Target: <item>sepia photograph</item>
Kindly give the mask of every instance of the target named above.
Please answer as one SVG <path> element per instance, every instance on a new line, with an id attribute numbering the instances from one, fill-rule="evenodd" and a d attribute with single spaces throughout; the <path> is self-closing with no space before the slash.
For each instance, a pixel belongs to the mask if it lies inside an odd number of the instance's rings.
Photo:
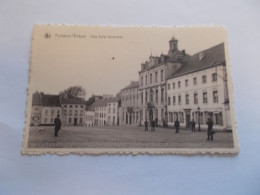
<path id="1" fill-rule="evenodd" d="M 22 153 L 27 154 L 42 154 L 46 153 L 59 154 L 77 153 L 82 154 L 198 154 L 211 153 L 235 153 L 239 151 L 238 147 L 233 99 L 232 83 L 228 53 L 228 36 L 224 27 L 154 27 L 134 27 L 43 25 L 35 25 L 32 34 L 31 61 L 27 99 L 26 121 Z"/>

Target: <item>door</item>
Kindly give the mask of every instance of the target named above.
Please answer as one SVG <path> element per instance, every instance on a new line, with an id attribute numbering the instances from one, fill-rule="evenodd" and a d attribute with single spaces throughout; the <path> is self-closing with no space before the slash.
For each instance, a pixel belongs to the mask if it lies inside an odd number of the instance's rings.
<path id="1" fill-rule="evenodd" d="M 74 126 L 77 126 L 77 118 L 74 118 Z"/>
<path id="2" fill-rule="evenodd" d="M 190 118 L 190 114 L 186 114 L 186 127 L 190 128 L 188 127 L 190 127 L 190 121 L 191 123 Z"/>

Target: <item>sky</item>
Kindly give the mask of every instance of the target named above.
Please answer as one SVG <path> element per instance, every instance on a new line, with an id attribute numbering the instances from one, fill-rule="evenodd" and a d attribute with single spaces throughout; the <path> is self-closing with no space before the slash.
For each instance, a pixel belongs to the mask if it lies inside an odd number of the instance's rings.
<path id="1" fill-rule="evenodd" d="M 161 55 L 162 53 L 167 54 L 169 47 L 169 41 L 173 36 L 180 41 L 178 43 L 179 50 L 185 49 L 186 53 L 191 55 L 223 42 L 227 41 L 227 35 L 225 29 L 220 27 L 142 27 L 119 27 L 105 26 L 101 27 L 93 26 L 68 26 L 62 25 L 58 26 L 42 25 L 36 25 L 33 32 L 31 54 L 30 78 L 29 87 L 29 95 L 37 90 L 49 94 L 57 94 L 61 91 L 73 85 L 79 85 L 86 89 L 87 94 L 86 99 L 93 94 L 97 95 L 110 94 L 115 95 L 132 81 L 138 80 L 138 72 L 141 68 L 141 63 L 147 60 L 151 54 L 155 56 Z M 46 32 L 50 38 L 45 38 Z M 115 36 L 117 38 L 110 38 Z"/>

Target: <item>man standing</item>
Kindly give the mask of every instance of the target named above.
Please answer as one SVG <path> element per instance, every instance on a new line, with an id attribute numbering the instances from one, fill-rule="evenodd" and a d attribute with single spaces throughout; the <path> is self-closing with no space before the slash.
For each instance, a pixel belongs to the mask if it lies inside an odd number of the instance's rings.
<path id="1" fill-rule="evenodd" d="M 61 126 L 61 121 L 59 117 L 59 116 L 58 114 L 54 121 L 55 129 L 54 136 L 57 137 L 58 135 L 58 131 L 60 130 Z"/>
<path id="2" fill-rule="evenodd" d="M 195 132 L 195 128 L 196 124 L 194 120 L 195 119 L 192 119 L 191 124 L 192 132 Z"/>
<path id="3" fill-rule="evenodd" d="M 213 133 L 214 135 L 213 128 L 213 124 L 214 126 L 213 122 L 211 118 L 209 118 L 207 123 L 208 127 L 207 133 L 208 137 L 207 140 L 211 139 L 212 141 L 213 139 Z"/>
<path id="4" fill-rule="evenodd" d="M 144 125 L 145 123 L 145 131 L 148 131 L 148 123 L 146 119 Z"/>
<path id="5" fill-rule="evenodd" d="M 177 118 L 174 124 L 175 130 L 176 128 L 176 133 L 179 133 L 179 129 L 180 125 L 178 120 Z"/>

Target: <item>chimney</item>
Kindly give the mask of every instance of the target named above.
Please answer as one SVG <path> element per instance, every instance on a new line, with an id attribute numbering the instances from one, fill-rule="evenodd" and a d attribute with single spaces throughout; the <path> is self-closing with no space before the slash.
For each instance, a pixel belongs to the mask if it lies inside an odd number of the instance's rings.
<path id="1" fill-rule="evenodd" d="M 182 50 L 182 54 L 185 55 L 186 55 L 186 54 L 185 50 Z"/>

